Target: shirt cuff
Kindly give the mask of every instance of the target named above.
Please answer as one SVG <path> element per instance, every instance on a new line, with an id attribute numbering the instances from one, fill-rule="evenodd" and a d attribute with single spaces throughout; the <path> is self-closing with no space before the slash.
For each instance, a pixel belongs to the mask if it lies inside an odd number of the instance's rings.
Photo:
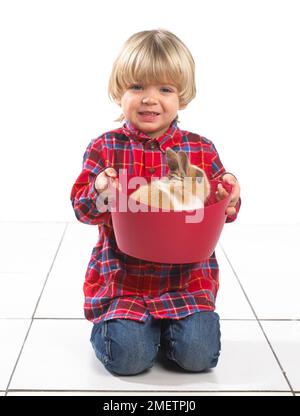
<path id="1" fill-rule="evenodd" d="M 227 215 L 226 220 L 225 222 L 228 223 L 235 221 L 235 219 L 236 219 L 240 209 L 241 203 L 241 199 L 240 197 L 235 207 L 236 211 L 236 213 L 232 215 Z"/>
<path id="2" fill-rule="evenodd" d="M 220 180 L 223 180 L 224 175 L 229 174 L 231 175 L 238 181 L 237 177 L 232 173 L 230 172 L 225 172 L 220 176 Z"/>
<path id="3" fill-rule="evenodd" d="M 88 192 L 88 196 L 96 205 L 96 201 L 99 194 L 98 193 L 96 190 L 95 186 L 96 176 L 90 184 L 90 187 Z"/>

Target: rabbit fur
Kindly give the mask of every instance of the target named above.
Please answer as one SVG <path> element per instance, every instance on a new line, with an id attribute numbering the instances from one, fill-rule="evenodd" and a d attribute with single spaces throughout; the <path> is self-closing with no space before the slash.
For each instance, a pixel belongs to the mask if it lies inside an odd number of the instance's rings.
<path id="1" fill-rule="evenodd" d="M 166 148 L 166 157 L 169 170 L 168 176 L 150 182 L 149 184 L 141 186 L 130 195 L 135 201 L 156 208 L 161 208 L 165 210 L 174 210 L 176 211 L 191 210 L 202 208 L 206 199 L 210 193 L 210 184 L 206 174 L 201 168 L 191 164 L 187 155 L 184 151 L 180 151 L 176 152 L 170 148 Z"/>

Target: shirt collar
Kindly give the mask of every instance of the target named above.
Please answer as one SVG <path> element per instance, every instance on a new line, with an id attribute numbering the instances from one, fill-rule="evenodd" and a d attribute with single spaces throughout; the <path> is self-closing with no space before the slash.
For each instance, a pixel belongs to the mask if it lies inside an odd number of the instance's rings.
<path id="1" fill-rule="evenodd" d="M 124 134 L 131 139 L 142 142 L 149 141 L 158 143 L 162 151 L 165 152 L 167 147 L 171 147 L 180 143 L 182 139 L 182 135 L 180 130 L 177 125 L 177 121 L 175 120 L 173 121 L 166 132 L 161 136 L 153 138 L 142 132 L 137 129 L 130 121 L 126 120 L 126 121 L 122 128 Z"/>

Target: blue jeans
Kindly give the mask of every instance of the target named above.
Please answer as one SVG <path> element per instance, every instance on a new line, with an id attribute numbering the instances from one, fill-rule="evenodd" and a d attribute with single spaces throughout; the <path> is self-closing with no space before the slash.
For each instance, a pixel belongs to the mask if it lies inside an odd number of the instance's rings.
<path id="1" fill-rule="evenodd" d="M 132 375 L 140 373 L 152 367 L 160 347 L 168 359 L 174 361 L 183 369 L 193 372 L 199 372 L 216 366 L 220 352 L 220 332 L 219 315 L 214 312 L 198 312 L 179 320 L 165 319 L 155 319 L 149 316 L 145 323 L 127 319 L 115 319 L 101 322 L 93 326 L 91 337 L 91 341 L 97 357 L 111 374 L 124 375 Z"/>

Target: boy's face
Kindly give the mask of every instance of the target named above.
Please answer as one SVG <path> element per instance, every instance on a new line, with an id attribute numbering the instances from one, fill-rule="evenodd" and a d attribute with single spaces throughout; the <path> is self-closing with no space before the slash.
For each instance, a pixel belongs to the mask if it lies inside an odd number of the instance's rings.
<path id="1" fill-rule="evenodd" d="M 128 120 L 139 130 L 152 137 L 159 137 L 168 129 L 172 121 L 176 118 L 178 110 L 187 107 L 180 104 L 177 88 L 171 84 L 147 85 L 140 83 L 131 86 L 127 89 L 119 100 L 115 100 L 117 104 L 121 106 L 126 120 Z"/>

